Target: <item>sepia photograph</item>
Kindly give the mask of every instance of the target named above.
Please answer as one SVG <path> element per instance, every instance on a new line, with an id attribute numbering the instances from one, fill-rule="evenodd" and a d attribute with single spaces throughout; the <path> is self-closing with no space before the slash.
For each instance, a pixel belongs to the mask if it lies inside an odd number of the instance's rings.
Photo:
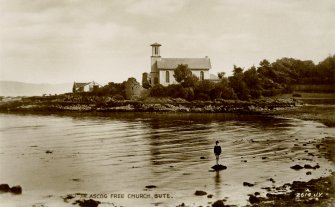
<path id="1" fill-rule="evenodd" d="M 94 0 L 0 0 L 0 207 L 260 207 L 331 207 L 335 204 L 335 1 L 329 0 Z"/>

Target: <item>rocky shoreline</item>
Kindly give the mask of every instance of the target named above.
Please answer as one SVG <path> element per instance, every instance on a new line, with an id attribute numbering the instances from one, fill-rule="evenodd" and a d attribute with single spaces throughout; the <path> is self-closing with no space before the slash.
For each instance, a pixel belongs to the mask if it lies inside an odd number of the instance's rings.
<path id="1" fill-rule="evenodd" d="M 112 100 L 100 102 L 93 99 L 89 101 L 82 101 L 51 99 L 44 100 L 42 99 L 24 99 L 17 101 L 0 103 L 0 112 L 34 113 L 38 113 L 89 112 L 169 112 L 204 113 L 250 113 L 280 116 L 291 118 L 298 118 L 321 121 L 328 112 L 318 113 L 322 119 L 315 119 L 315 114 L 312 114 L 310 109 L 297 113 L 297 108 L 301 103 L 293 99 L 273 99 L 249 101 L 230 101 L 222 100 L 207 102 L 209 101 L 198 101 L 190 102 L 178 99 L 151 100 L 141 101 L 122 101 Z M 268 192 L 265 196 L 261 196 L 259 192 L 249 195 L 249 206 L 314 206 L 332 206 L 335 201 L 335 174 L 333 171 L 330 176 L 313 179 L 307 182 L 295 181 L 292 183 L 287 183 L 274 189 L 270 187 L 266 189 Z M 320 154 L 335 163 L 334 155 L 335 141 L 334 137 L 325 137 L 319 143 L 315 143 L 315 147 L 319 150 Z M 81 206 L 98 206 L 101 202 L 92 200 L 79 200 L 72 203 Z M 314 166 L 307 165 L 301 166 L 292 164 L 292 171 L 302 169 L 313 169 L 318 168 L 318 165 Z M 225 199 L 221 199 L 210 204 L 215 207 L 228 206 Z M 242 184 L 246 187 L 254 184 L 246 182 Z M 331 124 L 327 126 L 333 126 L 334 122 L 328 120 Z M 308 114 L 309 116 L 301 116 L 301 114 Z M 178 206 L 188 206 L 183 203 Z M 45 153 L 52 153 L 51 151 Z"/>
<path id="2" fill-rule="evenodd" d="M 179 112 L 202 113 L 257 113 L 282 109 L 285 108 L 291 108 L 301 104 L 301 103 L 294 99 L 266 99 L 247 101 L 227 100 L 205 101 L 194 101 L 190 102 L 183 99 L 170 99 L 168 98 L 143 100 L 139 101 L 131 100 L 122 100 L 104 99 L 93 97 L 84 99 L 68 98 L 61 98 L 45 99 L 42 97 L 38 98 L 23 98 L 25 99 L 9 102 L 0 102 L 0 112 L 47 112 L 51 113 L 64 112 Z"/>

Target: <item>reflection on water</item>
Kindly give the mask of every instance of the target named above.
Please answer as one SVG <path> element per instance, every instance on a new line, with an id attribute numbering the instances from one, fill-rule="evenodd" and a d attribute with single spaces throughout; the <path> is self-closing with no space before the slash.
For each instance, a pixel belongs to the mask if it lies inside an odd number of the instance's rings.
<path id="1" fill-rule="evenodd" d="M 309 157 L 305 151 L 316 154 L 318 153 L 313 143 L 326 135 L 326 129 L 317 123 L 290 119 L 283 119 L 260 116 L 229 114 L 130 113 L 110 113 L 112 114 L 77 115 L 68 116 L 14 115 L 0 114 L 0 181 L 12 184 L 21 184 L 24 189 L 24 194 L 14 201 L 7 195 L 0 195 L 0 201 L 19 205 L 43 202 L 50 206 L 66 205 L 60 197 L 72 193 L 146 193 L 145 185 L 154 185 L 158 187 L 148 192 L 170 193 L 174 199 L 151 199 L 135 200 L 140 206 L 151 206 L 155 203 L 161 202 L 169 206 L 183 203 L 205 205 L 209 202 L 227 197 L 230 204 L 245 205 L 248 193 L 262 192 L 261 188 L 273 185 L 266 180 L 271 177 L 275 179 L 278 186 L 298 179 L 304 180 L 319 176 L 327 169 L 333 169 L 330 163 L 322 158 Z M 222 152 L 220 163 L 226 165 L 229 169 L 219 172 L 211 172 L 209 168 L 215 164 L 213 149 L 216 140 L 220 141 Z M 307 178 L 304 171 L 294 172 L 289 167 L 293 165 L 293 158 L 295 164 L 305 164 L 307 158 L 310 165 L 319 162 L 322 167 Z M 117 205 L 132 206 L 133 199 L 105 200 L 106 207 L 110 201 Z M 214 195 L 212 199 L 193 196 L 195 190 L 202 190 Z M 241 184 L 245 181 L 257 184 L 252 188 L 246 188 Z M 44 153 L 48 150 L 54 151 L 50 154 Z M 303 146 L 307 141 L 312 144 Z"/>

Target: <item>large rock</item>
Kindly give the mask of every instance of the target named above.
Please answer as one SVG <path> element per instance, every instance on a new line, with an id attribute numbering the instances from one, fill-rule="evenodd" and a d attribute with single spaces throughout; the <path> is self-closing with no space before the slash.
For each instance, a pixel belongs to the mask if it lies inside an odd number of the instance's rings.
<path id="1" fill-rule="evenodd" d="M 223 202 L 222 200 L 218 200 L 212 204 L 212 207 L 226 207 Z"/>
<path id="2" fill-rule="evenodd" d="M 243 186 L 246 186 L 251 187 L 255 185 L 247 182 L 243 182 Z"/>
<path id="3" fill-rule="evenodd" d="M 207 195 L 207 193 L 203 191 L 199 190 L 198 190 L 194 193 L 196 196 L 200 196 Z"/>
<path id="4" fill-rule="evenodd" d="M 219 165 L 221 164 L 212 166 L 212 170 L 213 169 L 216 171 L 224 170 L 228 168 L 227 167 L 223 165 Z"/>
<path id="5" fill-rule="evenodd" d="M 14 186 L 10 188 L 10 192 L 14 194 L 22 194 L 22 187 L 18 185 L 19 186 Z"/>
<path id="6" fill-rule="evenodd" d="M 295 165 L 289 168 L 292 168 L 290 169 L 299 170 L 305 168 L 299 165 Z"/>
<path id="7" fill-rule="evenodd" d="M 0 184 L 0 192 L 9 192 L 10 190 L 10 188 L 8 184 Z"/>
<path id="8" fill-rule="evenodd" d="M 251 204 L 259 203 L 260 201 L 260 199 L 255 196 L 251 195 L 250 194 L 249 201 Z"/>
<path id="9" fill-rule="evenodd" d="M 100 201 L 96 201 L 92 199 L 88 199 L 90 200 L 82 200 L 84 201 L 78 200 L 74 203 L 76 204 L 77 203 L 80 205 L 78 206 L 85 207 L 96 207 L 101 203 Z"/>

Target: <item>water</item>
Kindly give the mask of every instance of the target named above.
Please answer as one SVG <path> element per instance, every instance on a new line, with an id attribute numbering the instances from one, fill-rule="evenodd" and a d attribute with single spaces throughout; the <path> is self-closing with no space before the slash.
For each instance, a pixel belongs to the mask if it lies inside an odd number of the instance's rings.
<path id="1" fill-rule="evenodd" d="M 80 194 L 66 203 L 62 198 L 69 194 L 85 193 L 89 196 L 96 194 L 104 198 L 94 199 L 102 202 L 101 206 L 156 206 L 174 206 L 184 203 L 190 206 L 206 205 L 219 199 L 226 199 L 226 204 L 247 205 L 248 194 L 258 192 L 265 196 L 266 192 L 262 187 L 273 187 L 297 180 L 307 180 L 330 174 L 329 170 L 334 170 L 334 165 L 318 154 L 315 144 L 323 137 L 335 135 L 334 128 L 328 128 L 317 122 L 246 115 L 226 114 L 200 114 L 112 113 L 108 114 L 62 116 L 58 115 L 24 115 L 0 114 L 0 183 L 7 183 L 11 186 L 20 184 L 23 188 L 23 195 L 13 195 L 9 193 L 0 194 L 0 203 L 5 206 L 72 206 L 73 201 L 80 199 Z M 215 162 L 213 147 L 216 140 L 220 141 L 222 153 L 220 162 L 229 168 L 218 173 L 210 171 Z M 309 164 L 313 165 L 320 163 L 321 169 L 312 170 L 312 175 L 306 175 L 307 170 L 293 171 L 289 166 Z M 204 190 L 214 198 L 193 195 L 196 190 Z M 150 198 L 127 198 L 128 195 L 135 196 L 150 194 Z M 169 194 L 170 198 L 153 198 L 155 194 Z M 244 187 L 243 182 L 254 183 L 254 187 Z M 111 198 L 111 194 L 118 194 L 126 198 Z M 146 189 L 147 185 L 154 185 L 158 188 Z M 268 178 L 272 178 L 277 182 L 271 183 Z M 305 150 L 316 155 L 311 157 Z M 48 149 L 53 153 L 45 153 Z"/>

